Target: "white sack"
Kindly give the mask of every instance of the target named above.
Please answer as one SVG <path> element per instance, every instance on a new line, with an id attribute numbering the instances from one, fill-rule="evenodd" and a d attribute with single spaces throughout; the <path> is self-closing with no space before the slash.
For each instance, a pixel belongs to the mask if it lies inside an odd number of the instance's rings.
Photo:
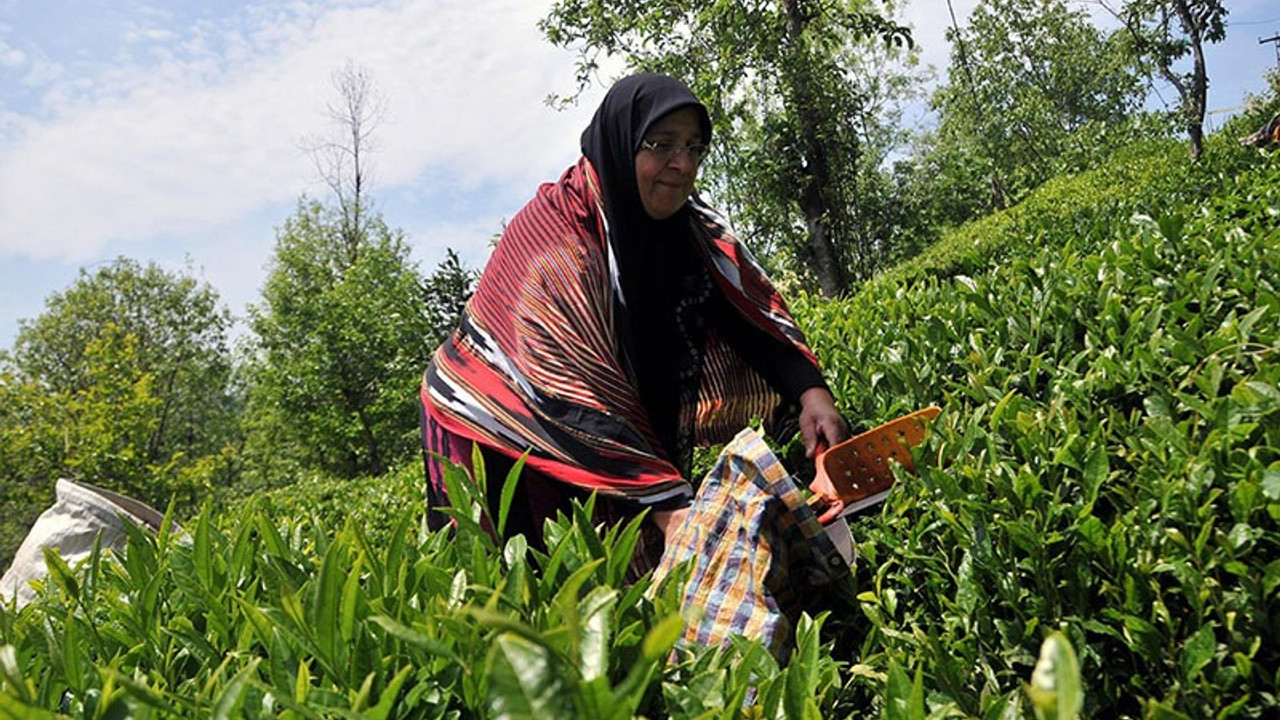
<path id="1" fill-rule="evenodd" d="M 87 484 L 60 479 L 55 483 L 56 499 L 54 505 L 40 515 L 17 551 L 11 566 L 0 580 L 0 599 L 7 603 L 15 598 L 18 609 L 33 601 L 36 595 L 29 582 L 44 579 L 48 573 L 42 548 L 54 548 L 71 567 L 89 555 L 100 535 L 103 548 L 117 549 L 124 544 L 126 537 L 125 522 L 156 531 L 163 523 L 163 515 L 147 505 L 122 495 Z"/>

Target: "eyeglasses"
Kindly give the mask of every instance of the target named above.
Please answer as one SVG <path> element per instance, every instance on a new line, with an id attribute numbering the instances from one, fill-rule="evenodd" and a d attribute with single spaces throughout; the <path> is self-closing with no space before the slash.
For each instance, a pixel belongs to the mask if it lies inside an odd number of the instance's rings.
<path id="1" fill-rule="evenodd" d="M 682 153 L 687 154 L 691 160 L 696 164 L 703 160 L 709 149 L 708 144 L 698 143 L 681 146 L 670 143 L 641 140 L 641 148 L 648 151 L 664 162 L 669 162 Z"/>

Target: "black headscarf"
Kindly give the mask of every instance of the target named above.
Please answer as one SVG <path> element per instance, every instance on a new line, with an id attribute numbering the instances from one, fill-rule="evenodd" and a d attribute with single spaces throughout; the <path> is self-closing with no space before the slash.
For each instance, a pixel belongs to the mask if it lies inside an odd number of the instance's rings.
<path id="1" fill-rule="evenodd" d="M 700 345 L 701 327 L 689 331 L 687 316 L 677 323 L 676 306 L 681 299 L 710 283 L 694 243 L 687 206 L 665 220 L 654 220 L 644 210 L 636 180 L 635 157 L 647 132 L 661 118 L 679 109 L 695 109 L 704 143 L 711 140 L 711 124 L 707 110 L 686 85 L 676 79 L 660 74 L 642 73 L 622 79 L 609 90 L 581 138 L 582 151 L 600 177 L 612 252 L 616 258 L 622 299 L 617 312 L 624 362 L 630 367 L 658 438 L 677 467 L 688 462 L 689 444 L 678 426 L 681 395 L 697 390 L 685 377 L 700 364 L 700 352 L 685 352 L 692 345 Z"/>
<path id="2" fill-rule="evenodd" d="M 663 116 L 688 106 L 697 112 L 703 143 L 711 141 L 711 124 L 707 110 L 687 86 L 672 77 L 651 73 L 641 73 L 621 79 L 609 90 L 581 138 L 581 151 L 594 166 L 603 186 L 606 213 L 618 241 L 631 234 L 632 227 L 622 221 L 642 221 L 648 217 L 642 208 L 635 176 L 635 157 L 647 132 Z"/>

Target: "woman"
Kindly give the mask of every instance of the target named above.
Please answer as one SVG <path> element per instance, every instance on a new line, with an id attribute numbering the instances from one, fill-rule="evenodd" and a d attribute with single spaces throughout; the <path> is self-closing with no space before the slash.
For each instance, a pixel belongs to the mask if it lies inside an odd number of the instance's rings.
<path id="1" fill-rule="evenodd" d="M 623 79 L 611 88 L 582 136 L 582 158 L 555 183 L 545 184 L 506 228 L 455 333 L 437 352 L 423 380 L 424 435 L 434 505 L 444 501 L 440 469 L 432 453 L 469 465 L 472 443 L 479 443 L 489 477 L 503 478 L 515 458 L 530 450 L 507 530 L 540 543 L 543 520 L 569 508 L 571 500 L 597 492 L 599 520 L 622 520 L 648 509 L 654 528 L 636 557 L 642 571 L 660 556 L 662 539 L 682 523 L 695 490 L 689 475 L 694 445 L 724 442 L 755 416 L 778 420 L 797 405 L 806 451 L 842 440 L 848 432 L 822 379 L 817 362 L 782 301 L 748 252 L 694 190 L 697 171 L 712 135 L 708 112 L 685 85 L 664 75 L 640 74 Z"/>

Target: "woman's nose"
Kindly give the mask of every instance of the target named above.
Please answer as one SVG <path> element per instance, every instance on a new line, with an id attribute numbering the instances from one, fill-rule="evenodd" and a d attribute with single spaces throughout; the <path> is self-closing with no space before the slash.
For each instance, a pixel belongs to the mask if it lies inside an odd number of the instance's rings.
<path id="1" fill-rule="evenodd" d="M 691 173 L 696 172 L 699 163 L 693 159 L 687 151 L 682 151 L 674 155 L 668 162 L 668 167 L 673 167 L 685 173 Z"/>

